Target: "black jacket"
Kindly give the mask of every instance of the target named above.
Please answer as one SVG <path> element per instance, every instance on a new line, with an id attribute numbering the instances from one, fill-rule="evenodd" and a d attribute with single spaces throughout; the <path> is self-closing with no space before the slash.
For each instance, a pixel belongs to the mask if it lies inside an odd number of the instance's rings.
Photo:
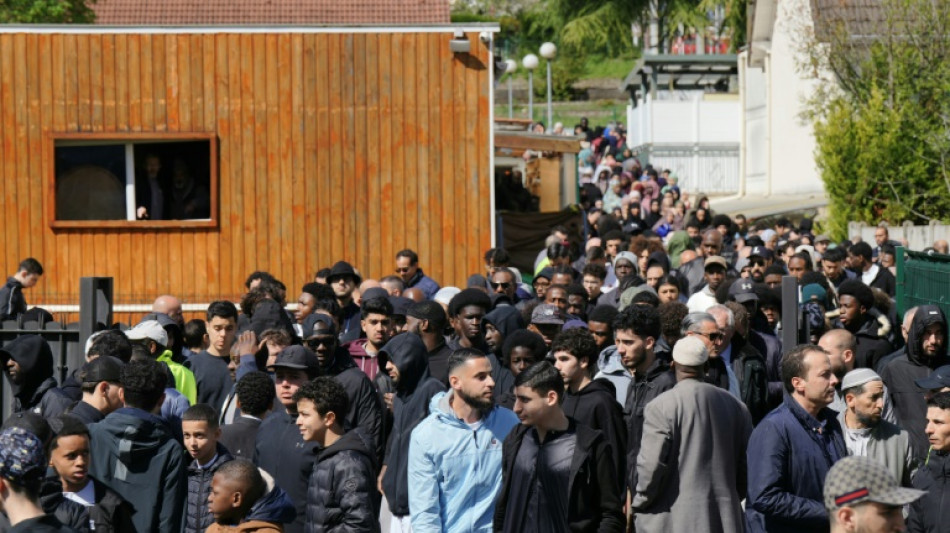
<path id="1" fill-rule="evenodd" d="M 385 367 L 387 361 L 392 360 L 400 374 L 393 400 L 393 425 L 385 461 L 386 469 L 382 482 L 382 487 L 393 516 L 409 516 L 408 487 L 408 459 L 411 431 L 429 415 L 429 404 L 432 397 L 446 389 L 440 381 L 429 376 L 426 346 L 420 338 L 411 332 L 394 336 L 380 351 L 378 355 L 381 367 Z"/>
<path id="2" fill-rule="evenodd" d="M 216 456 L 207 468 L 199 468 L 197 460 L 192 460 L 188 467 L 187 475 L 188 479 L 188 485 L 185 522 L 183 529 L 184 533 L 202 533 L 215 522 L 214 517 L 208 510 L 208 496 L 211 490 L 211 481 L 218 468 L 225 463 L 234 459 L 223 445 L 217 442 L 216 451 Z"/>
<path id="3" fill-rule="evenodd" d="M 601 432 L 569 419 L 570 429 L 576 431 L 576 447 L 571 463 L 567 517 L 571 532 L 621 533 L 624 529 L 621 493 L 616 482 L 618 469 L 612 462 L 612 453 L 606 440 Z M 511 486 L 511 470 L 525 436 L 532 427 L 519 424 L 510 432 L 503 445 L 503 471 L 502 484 L 494 512 L 494 532 L 516 532 L 511 526 L 504 523 Z"/>
<path id="4" fill-rule="evenodd" d="M 384 447 L 382 421 L 382 404 L 373 383 L 367 376 L 356 364 L 346 350 L 338 347 L 334 354 L 329 366 L 324 368 L 324 374 L 335 378 L 346 390 L 349 402 L 349 407 L 344 422 L 345 430 L 361 427 L 365 434 L 372 438 L 374 445 L 373 449 L 378 462 L 382 459 Z"/>
<path id="5" fill-rule="evenodd" d="M 880 324 L 871 314 L 867 314 L 864 321 L 853 333 L 856 341 L 855 358 L 855 368 L 877 368 L 880 360 L 889 354 L 894 351 L 894 346 L 885 338 L 879 335 L 878 331 Z"/>
<path id="6" fill-rule="evenodd" d="M 906 524 L 908 533 L 950 533 L 950 520 L 947 520 L 947 510 L 950 503 L 950 458 L 945 454 L 931 451 L 926 463 L 917 471 L 912 484 L 915 489 L 923 490 L 927 493 L 911 504 Z"/>
<path id="7" fill-rule="evenodd" d="M 9 533 L 75 533 L 85 531 L 88 529 L 77 530 L 61 523 L 55 516 L 48 514 L 39 517 L 22 521 L 14 527 L 7 529 L 1 529 Z M 0 516 L 5 522 L 5 517 L 0 514 Z"/>
<path id="8" fill-rule="evenodd" d="M 880 374 L 889 391 L 899 426 L 908 431 L 914 450 L 918 457 L 925 457 L 929 448 L 929 442 L 925 433 L 927 405 L 921 391 L 917 386 L 914 380 L 926 377 L 937 367 L 948 364 L 945 345 L 938 357 L 929 360 L 922 352 L 921 346 L 923 333 L 930 324 L 940 324 L 945 339 L 947 339 L 947 321 L 941 309 L 933 304 L 918 307 L 910 328 L 905 354 L 893 360 L 881 370 Z"/>
<path id="9" fill-rule="evenodd" d="M 768 372 L 765 359 L 755 348 L 739 335 L 735 334 L 732 339 L 732 368 L 740 387 L 740 398 L 749 411 L 754 425 L 758 423 L 770 410 L 768 380 Z"/>
<path id="10" fill-rule="evenodd" d="M 90 515 L 87 509 L 81 504 L 65 498 L 62 491 L 62 484 L 54 469 L 48 467 L 46 476 L 41 486 L 39 502 L 42 509 L 45 513 L 55 516 L 61 523 L 78 531 L 83 532 L 89 531 L 89 525 Z"/>
<path id="11" fill-rule="evenodd" d="M 286 533 L 303 533 L 306 519 L 306 498 L 309 479 L 318 448 L 316 442 L 304 442 L 295 422 L 296 416 L 282 409 L 270 414 L 261 424 L 257 434 L 254 462 L 272 476 L 276 484 L 285 491 L 294 505 L 296 517 L 292 523 L 285 524 L 284 529 Z"/>
<path id="12" fill-rule="evenodd" d="M 79 401 L 72 406 L 66 413 L 70 415 L 87 425 L 99 422 L 105 418 L 105 415 L 100 411 L 91 405 L 83 401 Z"/>
<path id="13" fill-rule="evenodd" d="M 95 533 L 121 533 L 135 531 L 135 527 L 132 518 L 134 510 L 126 500 L 97 480 L 90 478 L 94 484 L 94 492 L 96 504 L 88 509 L 90 519 L 95 525 Z"/>
<path id="14" fill-rule="evenodd" d="M 262 421 L 255 418 L 251 418 L 247 416 L 238 416 L 233 423 L 221 427 L 221 435 L 219 439 L 219 443 L 229 450 L 235 458 L 241 458 L 253 460 L 256 446 L 256 442 L 258 431 L 261 425 Z"/>
<path id="15" fill-rule="evenodd" d="M 617 402 L 615 385 L 605 378 L 600 378 L 593 380 L 576 394 L 566 392 L 562 408 L 567 416 L 591 428 L 602 432 L 611 452 L 613 464 L 617 472 L 624 472 L 626 467 L 627 437 L 622 408 Z M 615 476 L 618 483 L 618 490 L 623 490 L 624 480 L 619 476 Z"/>
<path id="16" fill-rule="evenodd" d="M 878 273 L 869 285 L 870 287 L 879 289 L 887 294 L 892 298 L 896 295 L 896 279 L 889 269 L 878 265 Z"/>
<path id="17" fill-rule="evenodd" d="M 54 364 L 52 352 L 48 343 L 39 335 L 23 335 L 9 342 L 0 349 L 0 362 L 9 380 L 9 374 L 6 370 L 7 362 L 11 359 L 19 365 L 20 378 L 17 384 L 10 383 L 10 387 L 14 397 L 13 412 L 18 412 L 30 410 L 50 420 L 64 413 L 74 403 L 57 386 L 56 380 L 53 376 Z"/>
<path id="18" fill-rule="evenodd" d="M 626 400 L 623 411 L 623 415 L 627 433 L 626 478 L 628 488 L 636 488 L 636 462 L 639 452 L 644 420 L 644 410 L 647 404 L 659 395 L 675 386 L 676 380 L 668 364 L 657 358 L 644 377 L 634 376 L 628 388 Z"/>
<path id="19" fill-rule="evenodd" d="M 359 427 L 346 433 L 335 443 L 319 452 L 309 483 L 306 509 L 307 519 L 305 532 L 310 533 L 378 533 L 380 529 L 379 519 L 376 511 L 379 507 L 380 496 L 376 488 L 376 470 L 373 438 L 365 434 Z"/>
<path id="20" fill-rule="evenodd" d="M 15 277 L 9 277 L 5 285 L 0 290 L 0 320 L 13 320 L 27 312 L 27 303 L 23 294 L 23 286 Z"/>
<path id="21" fill-rule="evenodd" d="M 213 355 L 204 350 L 190 357 L 191 369 L 194 375 L 197 391 L 197 403 L 207 404 L 214 408 L 220 417 L 222 408 L 228 395 L 234 386 L 228 366 L 230 357 L 221 357 Z"/>

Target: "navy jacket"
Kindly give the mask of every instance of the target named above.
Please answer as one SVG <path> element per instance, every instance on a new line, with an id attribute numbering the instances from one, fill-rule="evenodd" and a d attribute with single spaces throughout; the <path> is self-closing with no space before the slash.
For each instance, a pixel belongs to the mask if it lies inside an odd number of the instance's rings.
<path id="1" fill-rule="evenodd" d="M 272 413 L 262 422 L 258 432 L 254 460 L 255 464 L 272 476 L 277 486 L 284 490 L 295 507 L 295 518 L 292 523 L 285 523 L 284 531 L 288 533 L 303 533 L 306 519 L 306 503 L 308 484 L 318 446 L 315 442 L 304 442 L 295 422 L 296 415 L 283 410 Z"/>
<path id="2" fill-rule="evenodd" d="M 950 532 L 950 523 L 947 519 L 947 506 L 950 500 L 950 460 L 946 455 L 931 450 L 930 454 L 924 466 L 919 469 L 913 480 L 913 487 L 927 492 L 921 498 L 910 504 L 909 513 L 906 524 L 908 533 L 943 533 Z"/>
<path id="3" fill-rule="evenodd" d="M 5 285 L 0 288 L 0 320 L 12 320 L 23 314 L 27 311 L 27 303 L 23 294 L 23 286 L 15 277 L 9 277 Z"/>
<path id="4" fill-rule="evenodd" d="M 828 471 L 837 460 L 847 455 L 841 429 L 836 417 L 837 412 L 823 407 L 817 420 L 810 415 L 790 396 L 785 395 L 782 405 L 770 412 L 752 432 L 747 451 L 748 477 L 748 494 L 746 502 L 746 528 L 749 533 L 825 532 L 829 530 L 828 515 L 823 504 L 823 484 Z"/>
<path id="5" fill-rule="evenodd" d="M 429 277 L 424 274 L 422 269 L 420 267 L 413 277 L 406 285 L 407 288 L 418 288 L 423 291 L 427 300 L 431 300 L 440 289 L 439 284 Z"/>
<path id="6" fill-rule="evenodd" d="M 188 489 L 186 505 L 186 513 L 183 531 L 187 533 L 203 533 L 215 520 L 208 508 L 208 496 L 211 490 L 211 482 L 216 471 L 225 463 L 234 459 L 223 444 L 217 443 L 216 448 L 216 456 L 208 467 L 200 468 L 196 460 L 192 460 L 187 470 L 187 483 Z"/>

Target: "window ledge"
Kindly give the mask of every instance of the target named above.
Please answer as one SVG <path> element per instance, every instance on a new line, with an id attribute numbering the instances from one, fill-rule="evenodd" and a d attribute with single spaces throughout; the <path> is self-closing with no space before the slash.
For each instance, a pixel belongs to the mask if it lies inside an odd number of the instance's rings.
<path id="1" fill-rule="evenodd" d="M 150 221 L 106 220 L 72 221 L 59 220 L 51 222 L 51 229 L 56 230 L 68 230 L 99 229 L 108 228 L 133 232 L 138 231 L 172 230 L 193 229 L 213 229 L 218 227 L 217 220 L 172 220 Z"/>

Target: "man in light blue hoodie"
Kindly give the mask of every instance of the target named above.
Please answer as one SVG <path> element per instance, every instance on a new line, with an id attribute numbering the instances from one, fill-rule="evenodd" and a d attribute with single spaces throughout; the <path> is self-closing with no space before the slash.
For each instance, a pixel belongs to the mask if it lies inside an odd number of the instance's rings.
<path id="1" fill-rule="evenodd" d="M 491 363 L 484 353 L 470 347 L 454 351 L 448 362 L 450 391 L 433 396 L 430 406 L 431 414 L 412 431 L 409 450 L 409 503 L 413 533 L 491 532 L 495 501 L 501 487 L 502 471 L 502 442 L 519 421 L 512 411 L 492 404 L 494 382 L 491 377 Z"/>

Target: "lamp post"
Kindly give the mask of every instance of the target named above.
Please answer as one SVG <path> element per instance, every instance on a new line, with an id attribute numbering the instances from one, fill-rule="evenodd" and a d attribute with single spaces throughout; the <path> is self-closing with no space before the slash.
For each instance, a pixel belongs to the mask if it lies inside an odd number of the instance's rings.
<path id="1" fill-rule="evenodd" d="M 533 122 L 533 70 L 539 66 L 539 60 L 537 56 L 533 54 L 528 54 L 523 58 L 522 65 L 528 70 L 529 76 L 529 117 Z"/>
<path id="2" fill-rule="evenodd" d="M 557 51 L 555 44 L 550 42 L 546 42 L 541 45 L 540 52 L 541 56 L 546 59 L 547 67 L 547 127 L 553 131 L 552 92 L 552 80 L 551 61 L 555 58 Z"/>
<path id="3" fill-rule="evenodd" d="M 509 58 L 506 62 L 506 72 L 508 75 L 507 83 L 508 87 L 508 117 L 509 119 L 513 118 L 513 110 L 512 87 L 512 79 L 514 71 L 517 69 L 517 62 Z"/>

